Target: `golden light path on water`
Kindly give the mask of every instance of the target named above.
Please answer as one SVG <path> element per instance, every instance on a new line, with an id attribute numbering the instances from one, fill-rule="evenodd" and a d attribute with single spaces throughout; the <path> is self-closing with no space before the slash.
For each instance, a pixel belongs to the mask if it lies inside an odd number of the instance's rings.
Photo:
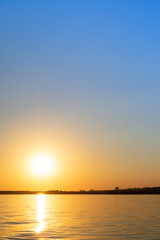
<path id="1" fill-rule="evenodd" d="M 38 225 L 35 230 L 36 233 L 40 233 L 43 229 L 45 225 L 44 218 L 45 216 L 44 211 L 45 199 L 45 195 L 43 194 L 38 194 L 37 197 L 37 202 L 38 200 L 37 205 L 37 217 Z"/>

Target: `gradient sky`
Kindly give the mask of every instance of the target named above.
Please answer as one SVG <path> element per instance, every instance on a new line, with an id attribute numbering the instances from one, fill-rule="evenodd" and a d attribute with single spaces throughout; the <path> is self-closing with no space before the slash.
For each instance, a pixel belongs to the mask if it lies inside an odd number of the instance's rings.
<path id="1" fill-rule="evenodd" d="M 0 27 L 1 31 L 0 46 L 0 133 L 0 190 L 37 190 L 60 189 L 67 190 L 92 189 L 111 189 L 118 185 L 120 188 L 131 187 L 156 186 L 160 185 L 160 79 L 160 1 L 140 0 L 66 0 L 26 0 L 0 0 Z M 30 171 L 28 163 L 33 154 L 43 152 L 52 154 L 56 167 L 52 175 L 42 178 L 34 176 Z"/>

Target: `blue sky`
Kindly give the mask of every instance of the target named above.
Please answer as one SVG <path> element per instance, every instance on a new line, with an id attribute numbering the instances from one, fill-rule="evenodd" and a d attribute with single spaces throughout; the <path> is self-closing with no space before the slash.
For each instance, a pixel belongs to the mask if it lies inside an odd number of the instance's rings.
<path id="1" fill-rule="evenodd" d="M 7 0 L 0 2 L 1 28 L 1 37 L 0 42 L 1 50 L 0 111 L 1 115 L 0 126 L 6 139 L 11 135 L 13 129 L 23 129 L 27 126 L 33 130 L 40 121 L 40 126 L 48 131 L 58 129 L 72 133 L 79 144 L 79 138 L 84 140 L 89 148 L 93 149 L 95 158 L 94 163 L 96 167 L 99 160 L 99 154 L 103 156 L 102 169 L 107 160 L 108 151 L 115 154 L 112 168 L 118 166 L 124 174 L 129 171 L 140 169 L 144 171 L 143 181 L 139 178 L 140 184 L 145 185 L 150 183 L 154 174 L 155 178 L 151 184 L 158 184 L 159 155 L 160 129 L 159 125 L 160 119 L 160 112 L 159 108 L 160 100 L 159 90 L 160 84 L 160 71 L 159 67 L 160 59 L 160 17 L 159 13 L 160 1 L 134 0 L 129 1 L 121 0 L 106 1 L 90 0 L 65 1 L 59 0 L 55 1 L 43 0 L 13 1 Z M 131 181 L 130 185 L 137 185 L 137 182 Z M 121 169 L 124 164 L 127 169 Z M 150 169 L 152 174 L 148 176 Z M 122 184 L 125 186 L 125 178 Z M 121 155 L 120 160 L 117 155 Z"/>

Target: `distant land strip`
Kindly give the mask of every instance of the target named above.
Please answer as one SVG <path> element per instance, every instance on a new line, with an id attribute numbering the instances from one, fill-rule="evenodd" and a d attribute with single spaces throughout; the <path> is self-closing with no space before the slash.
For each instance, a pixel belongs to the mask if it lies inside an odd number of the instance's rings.
<path id="1" fill-rule="evenodd" d="M 0 194 L 4 194 L 2 195 L 9 194 L 60 194 L 58 195 L 65 194 L 73 194 L 77 195 L 82 194 L 118 194 L 124 195 L 125 194 L 160 194 L 160 187 L 153 187 L 137 188 L 119 189 L 119 187 L 117 187 L 113 190 L 96 190 L 92 189 L 88 191 L 84 190 L 76 191 L 66 191 L 58 190 L 40 191 L 0 191 Z"/>

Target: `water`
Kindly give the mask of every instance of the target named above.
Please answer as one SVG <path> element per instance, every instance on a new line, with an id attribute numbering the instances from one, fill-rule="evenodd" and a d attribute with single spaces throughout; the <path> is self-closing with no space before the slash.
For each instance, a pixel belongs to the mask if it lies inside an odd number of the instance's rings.
<path id="1" fill-rule="evenodd" d="M 51 239 L 78 239 L 82 240 L 93 239 L 120 240 L 131 239 L 160 240 L 160 195 L 77 195 L 0 195 L 0 239 L 25 239 L 29 240 L 36 239 L 40 240 Z"/>

